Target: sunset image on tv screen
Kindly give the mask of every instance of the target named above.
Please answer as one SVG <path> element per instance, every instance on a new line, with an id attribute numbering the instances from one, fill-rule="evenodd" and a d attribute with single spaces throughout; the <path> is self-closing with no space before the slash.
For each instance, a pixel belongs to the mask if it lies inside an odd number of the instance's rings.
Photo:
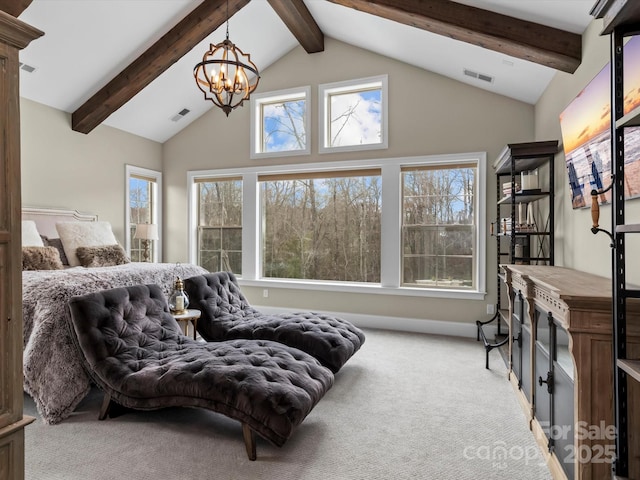
<path id="1" fill-rule="evenodd" d="M 591 207 L 591 190 L 602 191 L 611 184 L 611 134 L 610 67 L 608 63 L 598 74 L 577 96 L 559 116 L 573 208 Z M 640 106 L 640 37 L 633 37 L 624 47 L 624 115 Z M 630 198 L 640 196 L 640 126 L 625 129 L 625 197 Z M 600 203 L 610 202 L 610 192 L 598 196 Z"/>

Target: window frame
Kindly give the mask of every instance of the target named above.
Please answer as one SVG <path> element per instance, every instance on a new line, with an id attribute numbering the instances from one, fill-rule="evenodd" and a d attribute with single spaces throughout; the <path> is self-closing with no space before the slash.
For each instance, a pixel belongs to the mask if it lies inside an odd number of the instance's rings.
<path id="1" fill-rule="evenodd" d="M 311 151 L 311 112 L 312 108 L 311 101 L 311 86 L 303 86 L 299 87 L 255 94 L 250 97 L 250 159 L 276 158 L 292 156 L 297 156 L 310 155 Z M 305 149 L 274 152 L 262 152 L 261 149 L 263 124 L 262 109 L 262 105 L 300 99 L 302 96 L 306 103 L 305 116 L 304 116 L 307 129 L 305 133 L 306 139 Z"/>
<path id="2" fill-rule="evenodd" d="M 445 233 L 448 230 L 462 230 L 471 229 L 472 239 L 477 234 L 476 223 L 477 219 L 476 215 L 473 215 L 473 222 L 469 224 L 467 223 L 454 223 L 408 224 L 405 222 L 406 216 L 405 203 L 407 198 L 405 194 L 406 181 L 405 180 L 405 174 L 423 171 L 429 171 L 433 172 L 440 171 L 450 171 L 465 169 L 473 169 L 473 187 L 472 194 L 474 197 L 477 190 L 477 177 L 478 165 L 474 163 L 462 164 L 464 163 L 450 163 L 442 166 L 433 164 L 429 165 L 411 166 L 404 166 L 401 171 L 402 212 L 401 217 L 401 253 L 402 257 L 401 264 L 401 282 L 403 286 L 419 286 L 418 281 L 414 283 L 409 282 L 405 282 L 405 270 L 407 266 L 406 259 L 411 257 L 416 258 L 431 258 L 435 260 L 437 269 L 437 262 L 444 259 L 445 265 L 448 258 L 454 259 L 466 256 L 458 254 L 449 255 L 438 252 L 434 253 L 415 253 L 409 254 L 405 253 L 408 229 L 417 227 L 427 230 L 437 231 L 442 229 Z M 474 271 L 478 268 L 474 261 L 472 264 L 472 278 L 475 278 Z M 473 252 L 476 246 L 474 241 L 474 245 L 471 249 L 471 257 L 473 260 Z M 436 285 L 440 282 L 444 282 L 444 279 L 436 278 Z M 473 211 L 476 211 L 476 205 L 473 201 Z M 443 286 L 439 288 L 451 288 Z M 454 279 L 458 281 L 461 279 Z"/>
<path id="3" fill-rule="evenodd" d="M 320 154 L 373 150 L 388 149 L 388 75 L 382 75 L 350 80 L 323 84 L 318 85 L 319 125 L 319 141 L 318 149 Z M 329 110 L 328 100 L 333 93 L 348 93 L 366 89 L 379 83 L 381 87 L 381 125 L 382 141 L 377 143 L 358 145 L 350 145 L 331 147 L 327 136 L 330 132 L 329 125 L 330 121 L 327 117 Z"/>
<path id="4" fill-rule="evenodd" d="M 130 210 L 131 206 L 130 201 L 130 181 L 132 176 L 146 177 L 154 181 L 152 215 L 152 220 L 158 227 L 159 238 L 156 242 L 156 247 L 152 251 L 151 262 L 161 262 L 162 260 L 162 195 L 162 172 L 132 165 L 126 164 L 125 169 L 125 249 L 128 255 L 131 256 L 131 246 L 132 240 L 130 232 L 131 231 Z"/>
<path id="5" fill-rule="evenodd" d="M 187 171 L 189 195 L 189 262 L 197 262 L 197 195 L 196 180 L 203 177 L 243 176 L 242 251 L 242 284 L 249 286 L 347 292 L 483 300 L 486 294 L 486 218 L 486 151 L 469 153 L 333 162 L 291 165 L 263 166 L 215 170 Z M 268 174 L 353 170 L 361 168 L 380 168 L 382 172 L 382 194 L 381 283 L 375 284 L 289 279 L 261 278 L 261 240 L 259 236 L 261 227 L 258 176 Z M 475 288 L 469 289 L 412 287 L 402 285 L 401 253 L 402 213 L 401 169 L 406 166 L 432 164 L 453 165 L 471 163 L 477 163 L 477 190 L 474 200 L 474 208 L 477 213 L 477 224 L 474 251 L 478 253 L 475 258 Z"/>
<path id="6" fill-rule="evenodd" d="M 196 261 L 190 263 L 195 263 L 202 266 L 199 260 L 201 259 L 201 251 L 198 246 L 201 229 L 206 228 L 213 228 L 220 229 L 221 234 L 224 229 L 238 228 L 237 226 L 222 225 L 211 227 L 204 227 L 200 225 L 200 208 L 199 189 L 197 186 L 203 183 L 224 182 L 228 181 L 231 182 L 239 181 L 241 189 L 243 186 L 243 179 L 239 176 L 225 176 L 223 177 L 202 177 L 193 182 L 196 186 L 196 192 L 195 200 L 196 198 L 195 210 L 196 221 L 195 236 L 195 249 Z M 240 278 L 242 274 L 239 272 L 234 272 L 235 275 Z M 239 227 L 242 230 L 242 220 Z M 241 241 L 241 250 L 242 248 L 242 239 Z M 242 214 L 242 205 L 241 208 L 241 216 Z M 239 251 L 242 255 L 242 250 Z"/>

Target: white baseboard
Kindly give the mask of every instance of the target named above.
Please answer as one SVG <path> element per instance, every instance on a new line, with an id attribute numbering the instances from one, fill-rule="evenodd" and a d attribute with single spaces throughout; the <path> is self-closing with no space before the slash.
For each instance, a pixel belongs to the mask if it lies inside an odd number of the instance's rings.
<path id="1" fill-rule="evenodd" d="M 471 323 L 465 322 L 451 322 L 438 320 L 418 319 L 399 317 L 392 317 L 336 312 L 321 311 L 317 313 L 322 313 L 342 318 L 349 321 L 360 328 L 370 328 L 402 331 L 420 333 L 452 336 L 470 338 L 476 338 L 477 330 L 475 322 Z M 302 310 L 286 308 L 252 305 L 256 309 L 266 314 L 287 313 L 291 313 Z M 491 327 L 491 329 L 485 328 L 486 335 L 494 335 L 495 328 Z"/>

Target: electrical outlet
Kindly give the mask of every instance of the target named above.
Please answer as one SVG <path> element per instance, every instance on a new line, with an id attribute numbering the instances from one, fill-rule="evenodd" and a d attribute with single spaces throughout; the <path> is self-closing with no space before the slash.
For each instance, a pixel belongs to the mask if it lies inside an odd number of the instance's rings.
<path id="1" fill-rule="evenodd" d="M 487 314 L 489 315 L 493 315 L 495 312 L 495 305 L 493 304 L 487 304 L 486 309 Z"/>
<path id="2" fill-rule="evenodd" d="M 267 289 L 263 289 L 263 296 L 264 298 L 268 298 L 269 296 L 269 290 Z"/>

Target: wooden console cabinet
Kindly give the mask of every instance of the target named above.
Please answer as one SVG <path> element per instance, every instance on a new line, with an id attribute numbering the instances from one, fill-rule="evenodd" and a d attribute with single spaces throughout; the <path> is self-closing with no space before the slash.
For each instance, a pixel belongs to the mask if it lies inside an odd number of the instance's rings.
<path id="1" fill-rule="evenodd" d="M 500 265 L 509 296 L 509 378 L 517 392 L 532 431 L 555 479 L 599 480 L 611 478 L 611 463 L 614 452 L 615 425 L 613 410 L 613 363 L 611 279 L 562 267 L 552 266 Z M 629 354 L 637 358 L 640 354 L 640 302 L 630 302 L 627 332 Z M 632 440 L 640 434 L 640 383 L 630 382 L 629 387 L 629 435 Z M 640 449 L 637 441 L 630 441 L 629 461 L 631 478 L 640 479 Z"/>

